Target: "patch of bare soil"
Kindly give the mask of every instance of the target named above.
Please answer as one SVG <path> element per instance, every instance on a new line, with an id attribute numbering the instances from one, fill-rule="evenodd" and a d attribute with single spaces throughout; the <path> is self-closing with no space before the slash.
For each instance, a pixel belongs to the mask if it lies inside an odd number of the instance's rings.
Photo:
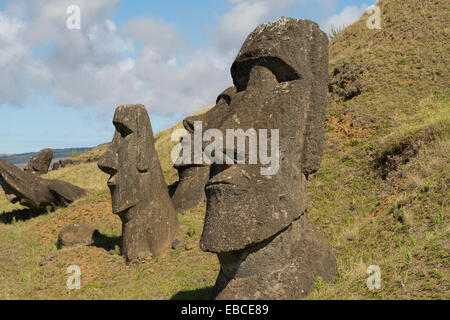
<path id="1" fill-rule="evenodd" d="M 392 181 L 401 177 L 400 165 L 408 163 L 412 158 L 416 157 L 418 153 L 423 147 L 434 139 L 434 137 L 431 133 L 411 138 L 412 139 L 402 142 L 388 150 L 383 152 L 375 158 L 374 165 L 375 169 L 380 171 L 383 179 L 390 181 Z"/>
<path id="2" fill-rule="evenodd" d="M 350 100 L 357 96 L 361 94 L 365 89 L 359 80 L 361 76 L 367 69 L 367 65 L 360 65 L 348 63 L 344 62 L 344 63 L 340 65 L 335 67 L 330 75 L 329 86 L 329 92 L 334 94 L 338 96 L 341 100 L 346 101 Z"/>

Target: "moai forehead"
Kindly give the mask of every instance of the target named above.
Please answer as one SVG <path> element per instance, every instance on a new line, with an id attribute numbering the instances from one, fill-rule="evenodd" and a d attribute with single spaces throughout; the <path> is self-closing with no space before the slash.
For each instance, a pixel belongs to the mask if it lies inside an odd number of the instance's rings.
<path id="1" fill-rule="evenodd" d="M 127 136 L 131 135 L 133 137 L 127 141 L 128 149 L 124 152 L 136 155 L 136 162 L 137 167 L 140 172 L 145 172 L 154 166 L 158 160 L 156 154 L 154 147 L 154 140 L 153 133 L 149 117 L 145 106 L 138 104 L 134 105 L 122 105 L 117 108 L 114 115 L 113 122 L 117 132 L 120 133 L 120 137 L 116 136 L 113 141 L 113 142 L 118 148 Z"/>
<path id="2" fill-rule="evenodd" d="M 259 26 L 248 36 L 241 49 L 231 68 L 231 73 L 235 85 L 238 91 L 245 90 L 250 72 L 254 65 L 260 65 L 265 67 L 272 71 L 279 82 L 289 81 L 299 79 L 307 79 L 311 80 L 315 71 L 320 70 L 328 72 L 328 66 L 323 70 L 324 66 L 320 62 L 328 59 L 328 39 L 325 33 L 322 32 L 317 24 L 311 21 L 288 18 L 281 18 L 281 19 L 266 23 Z"/>
<path id="3" fill-rule="evenodd" d="M 305 174 L 315 173 L 319 168 L 322 156 L 324 137 L 323 127 L 325 119 L 325 112 L 327 100 L 328 70 L 328 37 L 319 27 L 316 23 L 308 20 L 302 20 L 290 18 L 283 18 L 265 23 L 259 26 L 248 36 L 231 68 L 234 84 L 239 92 L 246 89 L 251 71 L 255 65 L 260 65 L 270 69 L 280 83 L 295 80 L 300 80 L 300 84 L 303 88 L 302 95 L 308 95 L 307 99 L 309 107 L 302 159 L 302 169 Z"/>
<path id="4" fill-rule="evenodd" d="M 145 106 L 138 104 L 134 105 L 122 105 L 117 108 L 114 115 L 113 119 L 113 123 L 118 131 L 121 131 L 122 127 L 124 129 L 124 133 L 138 133 L 141 131 L 148 131 L 148 128 L 151 127 L 150 121 Z"/>

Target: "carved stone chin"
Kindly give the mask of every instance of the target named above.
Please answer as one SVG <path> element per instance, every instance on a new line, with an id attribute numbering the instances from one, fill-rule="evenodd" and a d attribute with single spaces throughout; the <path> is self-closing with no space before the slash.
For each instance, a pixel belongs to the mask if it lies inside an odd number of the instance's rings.
<path id="1" fill-rule="evenodd" d="M 98 163 L 99 169 L 111 175 L 108 184 L 111 192 L 113 213 L 118 214 L 122 221 L 122 255 L 129 261 L 141 260 L 151 256 L 155 257 L 163 255 L 169 248 L 178 231 L 178 222 L 172 202 L 169 195 L 157 154 L 154 147 L 154 138 L 148 114 L 143 105 L 123 105 L 116 109 L 113 121 L 116 131 L 110 147 L 100 159 Z"/>

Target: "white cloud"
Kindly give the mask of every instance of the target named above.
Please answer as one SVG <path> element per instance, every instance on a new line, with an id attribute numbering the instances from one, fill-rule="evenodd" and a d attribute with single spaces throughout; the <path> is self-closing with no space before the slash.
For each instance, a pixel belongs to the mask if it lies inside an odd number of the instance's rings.
<path id="1" fill-rule="evenodd" d="M 177 59 L 175 58 L 170 59 L 167 63 L 168 65 L 172 67 L 176 67 L 177 65 Z"/>
<path id="2" fill-rule="evenodd" d="M 24 29 L 24 25 L 23 22 L 15 18 L 6 16 L 0 11 L 0 68 L 2 74 L 0 78 L 0 98 L 2 102 L 14 105 L 20 105 L 24 103 L 24 96 L 26 96 L 27 87 L 25 83 L 25 79 L 22 67 L 27 65 L 27 60 L 28 50 L 24 44 L 19 40 Z"/>
<path id="3" fill-rule="evenodd" d="M 108 19 L 105 21 L 106 27 L 107 25 L 108 30 L 113 32 L 117 31 L 117 28 L 114 22 Z"/>
<path id="4" fill-rule="evenodd" d="M 139 17 L 131 19 L 124 25 L 118 27 L 111 19 L 112 14 L 118 7 L 119 0 L 13 0 L 0 15 L 0 66 L 2 70 L 0 81 L 0 103 L 22 104 L 26 98 L 27 89 L 31 88 L 37 92 L 50 94 L 59 105 L 75 107 L 94 106 L 101 112 L 110 113 L 116 106 L 126 103 L 144 103 L 153 115 L 188 114 L 212 103 L 219 93 L 231 85 L 230 66 L 246 36 L 260 23 L 277 18 L 294 7 L 296 0 L 230 0 L 231 9 L 218 19 L 217 27 L 210 30 L 210 38 L 207 44 L 197 49 L 190 47 L 175 24 L 151 17 Z M 328 26 L 351 23 L 362 14 L 364 7 L 347 7 L 339 14 L 328 19 L 324 25 Z M 77 4 L 81 9 L 81 30 L 67 30 L 66 25 L 66 9 L 69 4 Z M 38 47 L 46 47 L 45 54 L 32 58 L 32 49 Z M 334 0 L 317 0 L 317 5 L 334 6 Z M 297 0 L 305 3 L 310 0 Z"/>
<path id="5" fill-rule="evenodd" d="M 119 62 L 118 67 L 119 65 L 119 70 L 123 72 L 131 71 L 135 66 L 135 62 L 134 60 L 130 58 L 127 58 Z"/>
<path id="6" fill-rule="evenodd" d="M 90 1 L 86 0 L 69 1 L 61 0 L 25 0 L 21 2 L 27 6 L 27 19 L 22 31 L 23 43 L 37 47 L 44 47 L 49 46 L 47 51 L 42 58 L 29 58 L 21 63 L 20 74 L 28 79 L 30 87 L 42 93 L 50 93 L 60 105 L 76 107 L 85 106 L 96 106 L 100 108 L 112 108 L 116 105 L 116 101 L 135 98 L 129 79 L 129 75 L 133 68 L 130 61 L 125 59 L 124 52 L 134 49 L 130 42 L 120 36 L 114 23 L 108 19 L 118 4 L 117 0 Z M 66 20 L 69 16 L 66 12 L 66 7 L 71 4 L 77 4 L 81 9 L 82 30 L 68 30 L 66 26 Z M 0 97 L 0 102 L 7 102 L 4 97 Z M 31 53 L 31 48 L 27 47 L 28 52 Z"/>
<path id="7" fill-rule="evenodd" d="M 350 6 L 346 7 L 338 14 L 334 15 L 329 18 L 322 24 L 322 28 L 326 33 L 330 33 L 333 27 L 336 28 L 342 28 L 347 26 L 359 20 L 368 7 L 366 4 L 361 6 Z"/>
<path id="8" fill-rule="evenodd" d="M 30 80 L 29 85 L 38 92 L 51 94 L 59 105 L 75 107 L 96 106 L 98 111 L 108 113 L 118 105 L 126 103 L 144 103 L 153 114 L 166 115 L 173 113 L 191 113 L 215 100 L 216 96 L 231 83 L 228 60 L 225 62 L 223 56 L 210 48 L 186 51 L 189 47 L 174 25 L 154 18 L 135 18 L 119 29 L 109 18 L 117 1 L 97 1 L 94 7 L 89 1 L 78 1 L 82 15 L 81 30 L 68 30 L 65 26 L 66 13 L 64 3 L 56 0 L 40 1 L 30 1 L 23 1 L 29 6 L 27 13 L 30 18 L 26 23 L 14 23 L 9 20 L 0 20 L 9 22 L 7 29 L 20 31 L 27 43 L 37 46 L 51 45 L 41 58 L 22 58 L 17 68 L 8 73 L 12 75 L 23 75 Z M 0 95 L 0 104 L 6 102 L 17 103 L 16 98 L 24 99 L 26 87 L 13 84 L 16 88 L 15 95 L 9 98 L 5 95 Z M 22 46 L 15 34 L 8 35 L 8 54 L 13 55 L 11 42 L 15 43 L 24 56 L 31 54 L 31 48 Z M 139 50 L 135 46 L 133 40 L 140 44 Z M 0 59 L 6 59 L 7 55 L 2 53 Z M 5 84 L 0 87 L 11 92 Z"/>
<path id="9" fill-rule="evenodd" d="M 146 48 L 151 50 L 156 54 L 154 55 L 162 56 L 173 53 L 176 51 L 188 48 L 186 41 L 182 38 L 174 24 L 167 23 L 161 20 L 150 17 L 131 18 L 123 28 L 123 33 L 128 37 L 138 42 Z"/>
<path id="10" fill-rule="evenodd" d="M 221 49 L 225 50 L 229 50 L 232 48 L 238 48 L 243 42 L 248 34 L 259 24 L 268 20 L 271 20 L 279 15 L 283 11 L 295 4 L 295 0 L 229 0 L 233 7 L 225 14 L 221 18 L 218 25 L 218 30 L 215 30 L 214 36 L 216 40 L 216 46 Z"/>

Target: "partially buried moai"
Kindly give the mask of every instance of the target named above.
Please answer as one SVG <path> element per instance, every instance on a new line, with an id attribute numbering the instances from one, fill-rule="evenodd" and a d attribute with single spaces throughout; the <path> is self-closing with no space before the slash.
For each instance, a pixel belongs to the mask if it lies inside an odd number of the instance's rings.
<path id="1" fill-rule="evenodd" d="M 31 157 L 29 162 L 24 169 L 24 171 L 28 171 L 32 173 L 40 174 L 44 174 L 48 172 L 51 163 L 53 158 L 53 152 L 52 150 L 47 148 L 42 150 L 36 155 Z"/>
<path id="2" fill-rule="evenodd" d="M 123 256 L 129 261 L 137 261 L 152 257 L 163 256 L 169 248 L 176 235 L 178 228 L 178 222 L 171 199 L 170 199 L 158 157 L 154 145 L 154 138 L 148 114 L 143 105 L 124 105 L 118 107 L 115 112 L 113 121 L 116 131 L 112 142 L 109 148 L 101 158 L 98 163 L 99 168 L 111 176 L 108 183 L 111 192 L 113 213 L 118 214 L 122 221 L 122 244 L 121 251 Z"/>
<path id="3" fill-rule="evenodd" d="M 185 119 L 185 128 L 192 133 L 195 121 L 202 121 L 204 130 L 217 128 L 226 136 L 227 130 L 267 130 L 268 140 L 259 134 L 258 150 L 264 147 L 280 162 L 269 171 L 264 164 L 248 164 L 251 154 L 240 155 L 238 148 L 227 154 L 235 154 L 234 164 L 211 164 L 210 181 L 206 184 L 207 210 L 200 246 L 203 250 L 217 254 L 221 267 L 214 289 L 214 299 L 296 299 L 304 297 L 312 291 L 315 281 L 320 277 L 326 282 L 331 282 L 335 276 L 336 262 L 331 249 L 324 239 L 307 221 L 307 193 L 306 188 L 308 175 L 319 170 L 323 149 L 328 73 L 328 39 L 315 22 L 283 18 L 259 26 L 248 36 L 231 68 L 235 88 L 227 89 L 233 94 L 223 94 L 219 97 L 222 101 L 206 114 Z M 279 145 L 269 142 L 277 129 L 279 136 Z M 248 138 L 245 146 L 248 153 L 250 142 Z M 240 165 L 237 158 L 248 160 Z"/>
<path id="4" fill-rule="evenodd" d="M 187 118 L 183 123 L 189 137 L 183 136 L 181 144 L 186 143 L 186 141 L 182 141 L 187 138 L 188 144 L 190 143 L 188 159 L 188 163 L 182 162 L 173 166 L 178 171 L 179 181 L 176 189 L 172 198 L 175 208 L 179 212 L 183 212 L 192 208 L 205 201 L 205 186 L 209 179 L 210 170 L 209 166 L 202 162 L 195 163 L 195 149 L 193 133 L 194 133 L 194 123 Z M 222 117 L 221 113 L 223 105 L 230 101 L 236 91 L 234 87 L 230 87 L 217 97 L 216 104 L 212 109 L 210 118 L 217 119 Z M 202 124 L 207 126 L 207 122 Z M 180 154 L 183 158 L 185 155 Z"/>

